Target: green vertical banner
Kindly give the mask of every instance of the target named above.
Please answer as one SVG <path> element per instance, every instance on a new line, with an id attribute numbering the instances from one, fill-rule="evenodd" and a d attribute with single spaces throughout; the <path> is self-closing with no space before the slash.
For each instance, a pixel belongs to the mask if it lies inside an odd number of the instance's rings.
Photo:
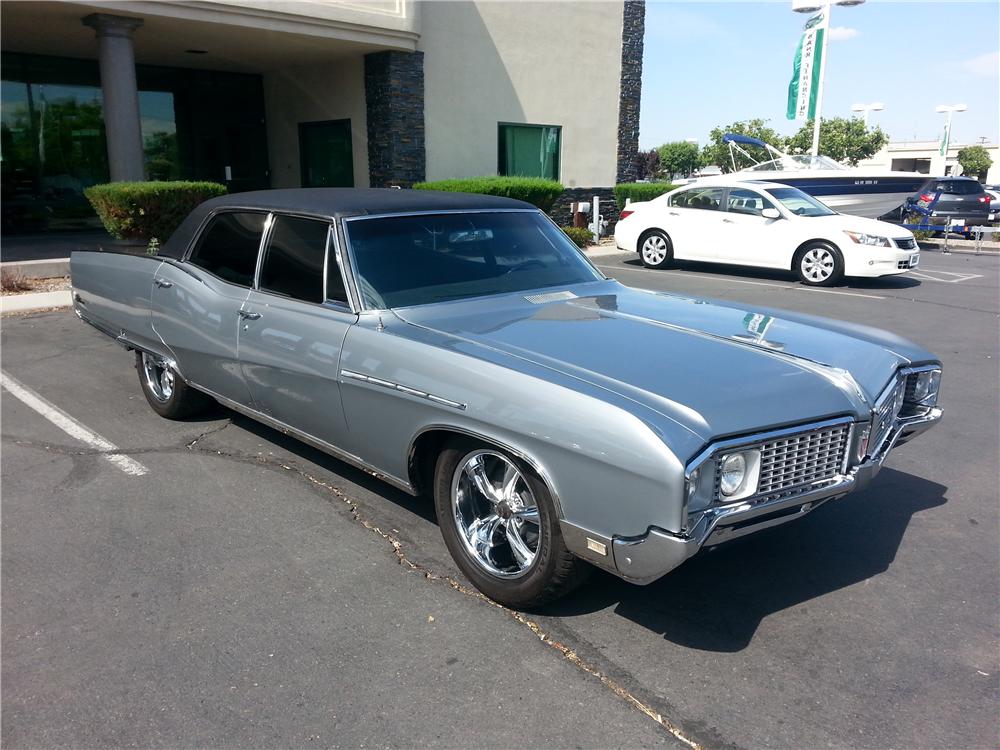
<path id="1" fill-rule="evenodd" d="M 790 120 L 815 118 L 823 51 L 823 41 L 826 29 L 826 19 L 823 13 L 814 16 L 805 24 L 804 31 L 797 48 L 793 65 L 793 74 L 788 87 L 788 96 L 785 116 Z"/>
<path id="2" fill-rule="evenodd" d="M 939 147 L 939 153 L 943 156 L 947 156 L 950 139 L 950 122 L 945 124 L 945 125 Z"/>

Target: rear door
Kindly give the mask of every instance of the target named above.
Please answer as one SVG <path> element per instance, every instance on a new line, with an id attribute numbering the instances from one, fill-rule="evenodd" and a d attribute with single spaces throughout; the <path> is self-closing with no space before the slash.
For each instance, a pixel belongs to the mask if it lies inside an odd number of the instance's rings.
<path id="1" fill-rule="evenodd" d="M 666 211 L 667 217 L 664 222 L 664 228 L 672 238 L 674 258 L 702 260 L 713 260 L 712 249 L 718 241 L 718 236 L 723 227 L 724 216 L 721 209 L 725 193 L 725 187 L 695 186 L 672 197 Z"/>
<path id="2" fill-rule="evenodd" d="M 274 216 L 265 245 L 256 289 L 249 294 L 239 332 L 239 359 L 256 409 L 269 417 L 335 446 L 346 445 L 346 427 L 338 378 L 339 364 L 343 342 L 351 325 L 358 321 L 349 304 L 328 221 L 279 214 Z"/>
<path id="3" fill-rule="evenodd" d="M 266 212 L 225 211 L 213 215 L 201 233 L 188 259 L 184 261 L 165 260 L 157 270 L 152 284 L 151 303 L 153 328 L 166 346 L 172 351 L 182 376 L 194 384 L 240 404 L 249 405 L 250 397 L 237 356 L 237 339 L 242 309 L 252 286 L 261 242 L 268 217 Z"/>

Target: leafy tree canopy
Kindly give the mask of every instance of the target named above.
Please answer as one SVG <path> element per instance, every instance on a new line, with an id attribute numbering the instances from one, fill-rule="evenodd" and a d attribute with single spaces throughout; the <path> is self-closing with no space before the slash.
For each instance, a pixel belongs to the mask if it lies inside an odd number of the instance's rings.
<path id="1" fill-rule="evenodd" d="M 697 144 L 684 141 L 678 141 L 661 145 L 658 150 L 661 171 L 669 177 L 676 175 L 688 176 L 697 168 L 699 161 L 699 150 Z"/>
<path id="2" fill-rule="evenodd" d="M 867 128 L 861 118 L 847 118 L 835 117 L 822 119 L 820 127 L 819 153 L 839 162 L 854 165 L 863 160 L 871 157 L 890 141 L 887 134 L 878 127 Z M 785 141 L 785 150 L 791 153 L 807 153 L 811 152 L 813 133 L 813 120 L 808 120 L 799 131 Z"/>
<path id="3" fill-rule="evenodd" d="M 982 146 L 977 145 L 967 147 L 960 149 L 957 155 L 958 161 L 962 168 L 964 175 L 971 177 L 979 178 L 987 173 L 993 162 L 986 148 Z"/>

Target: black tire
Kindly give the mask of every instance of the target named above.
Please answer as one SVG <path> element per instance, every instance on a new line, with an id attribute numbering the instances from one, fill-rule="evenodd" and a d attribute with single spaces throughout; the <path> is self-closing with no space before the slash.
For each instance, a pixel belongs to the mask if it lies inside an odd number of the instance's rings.
<path id="1" fill-rule="evenodd" d="M 564 543 L 551 494 L 537 475 L 521 461 L 500 449 L 471 439 L 459 438 L 447 444 L 437 459 L 434 478 L 434 498 L 438 521 L 446 546 L 463 573 L 474 586 L 494 601 L 512 608 L 526 610 L 533 609 L 564 595 L 581 583 L 590 572 L 590 566 L 570 553 Z M 537 507 L 534 560 L 514 577 L 502 577 L 488 571 L 463 540 L 452 499 L 452 486 L 461 482 L 462 470 L 472 458 L 481 453 L 496 461 L 498 456 L 515 467 L 523 479 Z M 504 542 L 492 545 L 496 535 L 490 535 L 490 547 L 502 555 Z M 508 539 L 509 531 L 503 531 L 503 539 Z M 522 530 L 530 527 L 522 524 Z"/>
<path id="2" fill-rule="evenodd" d="M 187 418 L 204 411 L 214 403 L 213 399 L 189 386 L 182 378 L 161 359 L 136 350 L 135 365 L 143 393 L 150 406 L 159 416 L 174 420 Z"/>
<path id="3" fill-rule="evenodd" d="M 817 241 L 800 248 L 793 260 L 793 270 L 797 275 L 801 283 L 808 286 L 833 286 L 840 283 L 844 276 L 844 260 L 839 250 L 829 243 Z"/>
<path id="4" fill-rule="evenodd" d="M 646 232 L 639 238 L 638 247 L 639 256 L 645 267 L 653 269 L 661 269 L 670 265 L 673 260 L 673 254 L 672 243 L 669 236 L 661 230 L 655 229 Z"/>

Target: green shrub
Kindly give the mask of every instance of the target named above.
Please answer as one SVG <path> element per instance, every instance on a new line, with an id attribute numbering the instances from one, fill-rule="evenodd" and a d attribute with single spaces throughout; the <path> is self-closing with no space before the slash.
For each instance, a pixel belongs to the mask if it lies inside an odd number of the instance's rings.
<path id="1" fill-rule="evenodd" d="M 674 189 L 679 186 L 669 183 L 627 183 L 615 185 L 614 191 L 618 210 L 624 209 L 627 199 L 631 199 L 633 202 L 648 201 Z"/>
<path id="2" fill-rule="evenodd" d="M 413 185 L 413 189 L 483 194 L 513 198 L 531 203 L 543 211 L 548 212 L 556 200 L 564 191 L 564 186 L 557 181 L 540 178 L 508 176 L 491 176 L 418 183 Z"/>
<path id="3" fill-rule="evenodd" d="M 119 182 L 95 185 L 84 190 L 84 194 L 91 203 L 108 232 L 117 239 L 166 240 L 189 213 L 198 205 L 206 200 L 225 194 L 227 190 L 225 186 L 217 183 L 176 181 L 172 182 Z"/>
<path id="4" fill-rule="evenodd" d="M 583 248 L 587 246 L 593 242 L 593 233 L 590 229 L 583 227 L 564 226 L 560 228 L 578 247 Z"/>

